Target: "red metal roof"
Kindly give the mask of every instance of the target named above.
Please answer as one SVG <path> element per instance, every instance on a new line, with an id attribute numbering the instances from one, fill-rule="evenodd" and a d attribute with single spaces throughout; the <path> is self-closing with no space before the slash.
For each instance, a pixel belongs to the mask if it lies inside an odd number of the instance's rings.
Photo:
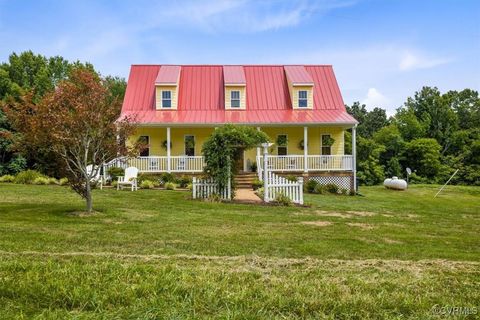
<path id="1" fill-rule="evenodd" d="M 170 85 L 179 83 L 178 82 L 181 69 L 181 67 L 179 66 L 175 66 L 167 65 L 161 67 L 156 78 L 155 83 L 156 84 Z"/>
<path id="2" fill-rule="evenodd" d="M 284 66 L 284 69 L 288 79 L 293 85 L 312 85 L 315 83 L 314 82 L 311 76 L 306 70 L 304 66 L 293 66 L 287 65 L 289 66 Z"/>
<path id="3" fill-rule="evenodd" d="M 223 71 L 224 81 L 226 85 L 245 85 L 246 83 L 245 74 L 243 68 L 243 66 L 223 66 Z"/>
<path id="4" fill-rule="evenodd" d="M 157 76 L 162 69 L 173 66 L 147 65 L 132 65 L 130 73 L 127 88 L 122 108 L 122 116 L 131 115 L 137 115 L 137 121 L 143 124 L 162 125 L 201 125 L 231 123 L 254 124 L 262 125 L 273 124 L 293 125 L 298 124 L 337 124 L 352 125 L 358 122 L 346 112 L 341 94 L 331 66 L 305 66 L 304 69 L 313 81 L 314 99 L 314 105 L 313 110 L 293 110 L 290 98 L 285 70 L 283 65 L 247 65 L 243 66 L 246 88 L 246 110 L 225 110 L 224 99 L 225 67 L 220 65 L 182 65 L 178 87 L 178 110 L 155 110 L 155 84 Z M 234 76 L 238 76 L 235 71 Z"/>

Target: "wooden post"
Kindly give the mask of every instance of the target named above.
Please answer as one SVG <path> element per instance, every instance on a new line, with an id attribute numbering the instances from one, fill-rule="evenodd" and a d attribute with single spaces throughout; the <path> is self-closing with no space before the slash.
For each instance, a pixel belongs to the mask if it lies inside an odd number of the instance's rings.
<path id="1" fill-rule="evenodd" d="M 308 127 L 305 126 L 304 129 L 304 172 L 307 173 L 308 171 Z"/>
<path id="2" fill-rule="evenodd" d="M 355 125 L 352 129 L 352 159 L 353 179 L 353 186 L 354 190 L 353 191 L 355 195 L 357 190 L 356 171 L 356 129 L 357 125 Z"/>
<path id="3" fill-rule="evenodd" d="M 196 199 L 196 187 L 197 179 L 198 178 L 194 177 L 192 179 L 192 185 L 193 199 Z"/>
<path id="4" fill-rule="evenodd" d="M 268 191 L 269 186 L 268 165 L 268 146 L 266 146 L 264 147 L 263 162 L 263 172 L 264 178 L 263 176 L 264 188 L 264 202 L 269 202 Z"/>
<path id="5" fill-rule="evenodd" d="M 170 173 L 171 171 L 171 136 L 170 127 L 167 127 L 167 172 Z"/>

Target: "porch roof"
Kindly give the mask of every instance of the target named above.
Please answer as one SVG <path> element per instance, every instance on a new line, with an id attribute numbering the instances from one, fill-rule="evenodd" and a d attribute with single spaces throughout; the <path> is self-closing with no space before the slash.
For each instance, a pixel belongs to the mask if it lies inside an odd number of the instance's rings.
<path id="1" fill-rule="evenodd" d="M 153 110 L 123 112 L 121 116 L 136 116 L 136 121 L 142 125 L 168 126 L 185 125 L 219 125 L 229 123 L 251 125 L 284 125 L 288 126 L 297 125 L 312 125 L 316 124 L 325 125 L 343 125 L 349 127 L 356 123 L 356 120 L 345 111 L 339 110 L 324 110 L 320 113 L 313 110 L 302 110 L 302 112 L 296 112 L 296 110 L 258 110 L 247 112 L 243 111 L 217 110 L 211 110 L 205 111 L 199 110 L 166 112 Z"/>

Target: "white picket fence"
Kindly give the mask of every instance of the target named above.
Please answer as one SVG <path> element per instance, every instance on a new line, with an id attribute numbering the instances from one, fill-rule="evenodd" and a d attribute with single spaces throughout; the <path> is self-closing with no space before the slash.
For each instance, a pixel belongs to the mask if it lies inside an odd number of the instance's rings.
<path id="1" fill-rule="evenodd" d="M 294 203 L 303 205 L 303 177 L 299 177 L 297 181 L 291 181 L 283 177 L 277 175 L 270 171 L 267 174 L 267 180 L 265 192 L 267 202 L 273 201 L 276 199 L 277 195 L 282 194 L 286 196 Z"/>
<path id="2" fill-rule="evenodd" d="M 229 178 L 226 188 L 225 187 L 220 190 L 218 185 L 213 178 L 201 179 L 193 177 L 192 186 L 192 195 L 194 200 L 198 198 L 203 199 L 209 198 L 211 195 L 215 194 L 219 195 L 222 200 L 231 200 L 231 182 Z"/>

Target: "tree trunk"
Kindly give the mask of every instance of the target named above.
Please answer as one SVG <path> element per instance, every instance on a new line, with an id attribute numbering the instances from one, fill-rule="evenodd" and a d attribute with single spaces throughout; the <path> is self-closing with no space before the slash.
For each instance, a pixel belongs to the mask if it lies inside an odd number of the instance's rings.
<path id="1" fill-rule="evenodd" d="M 93 209 L 93 205 L 91 189 L 90 183 L 91 182 L 87 181 L 86 186 L 86 198 L 85 196 L 86 202 L 86 207 L 88 213 L 91 213 Z"/>

